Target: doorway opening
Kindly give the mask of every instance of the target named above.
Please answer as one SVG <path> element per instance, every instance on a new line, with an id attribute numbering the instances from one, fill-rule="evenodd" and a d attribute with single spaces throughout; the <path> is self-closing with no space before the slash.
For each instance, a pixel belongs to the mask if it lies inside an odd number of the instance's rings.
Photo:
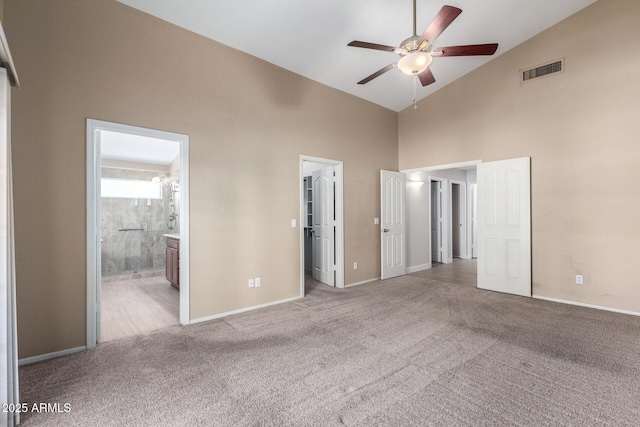
<path id="1" fill-rule="evenodd" d="M 430 179 L 430 231 L 431 263 L 442 263 L 443 243 L 442 233 L 443 223 L 442 182 L 440 180 Z"/>
<path id="2" fill-rule="evenodd" d="M 341 161 L 305 156 L 300 156 L 300 174 L 299 178 L 301 187 L 300 208 L 300 264 L 301 276 L 300 293 L 302 298 L 305 294 L 305 283 L 320 283 L 330 286 L 340 288 L 344 288 L 344 239 L 343 216 L 343 165 Z"/>
<path id="3" fill-rule="evenodd" d="M 451 186 L 451 200 L 452 204 L 451 209 L 452 243 L 452 258 L 461 258 L 461 249 L 460 240 L 461 236 L 460 227 L 462 226 L 461 222 L 460 201 L 460 184 L 454 184 L 452 181 Z"/>
<path id="4" fill-rule="evenodd" d="M 411 264 L 406 271 L 413 273 L 433 269 L 439 270 L 437 276 L 444 276 L 443 272 L 450 271 L 455 273 L 456 269 L 464 270 L 464 280 L 469 283 L 471 274 L 475 283 L 475 261 L 467 262 L 471 258 L 471 244 L 476 238 L 470 234 L 476 232 L 470 223 L 475 214 L 469 210 L 476 204 L 469 199 L 476 194 L 469 191 L 470 185 L 475 187 L 477 174 L 476 169 L 480 161 L 469 162 L 422 168 L 404 171 L 410 183 L 425 183 L 425 186 L 408 186 L 407 209 L 409 213 L 409 226 L 412 231 L 411 240 L 409 247 Z"/>
<path id="5" fill-rule="evenodd" d="M 531 228 L 530 157 L 487 162 L 476 161 L 416 169 L 405 171 L 413 182 L 429 182 L 428 193 L 416 191 L 409 200 L 408 210 L 412 221 L 410 229 L 418 231 L 410 246 L 412 265 L 408 267 L 411 272 L 422 276 L 422 272 L 434 279 L 448 271 L 453 280 L 459 280 L 461 272 L 472 275 L 478 288 L 526 296 L 531 296 Z M 438 213 L 436 209 L 426 205 L 438 203 L 434 192 L 442 193 L 443 214 L 442 241 L 442 264 L 438 264 L 437 253 L 432 252 L 431 245 L 438 245 L 428 224 Z M 433 183 L 434 180 L 447 182 L 443 190 Z M 437 274 L 426 270 L 440 270 Z"/>
<path id="6" fill-rule="evenodd" d="M 431 260 L 429 260 L 428 265 L 436 263 L 450 264 L 456 259 L 466 260 L 471 258 L 471 242 L 475 241 L 475 236 L 470 235 L 476 231 L 470 224 L 474 214 L 470 210 L 471 206 L 475 206 L 475 200 L 468 199 L 468 197 L 475 197 L 475 192 L 469 196 L 468 186 L 475 185 L 476 175 L 476 165 L 471 166 L 451 167 L 447 169 L 433 169 L 420 172 L 430 184 L 429 191 L 429 207 L 430 235 L 429 239 Z"/>
<path id="7" fill-rule="evenodd" d="M 179 323 L 187 324 L 189 320 L 189 274 L 188 145 L 188 136 L 179 134 L 96 120 L 87 119 L 87 347 L 92 349 L 97 343 L 146 332 Z"/>
<path id="8" fill-rule="evenodd" d="M 461 181 L 450 179 L 451 191 L 451 236 L 452 240 L 451 249 L 453 259 L 469 259 L 469 249 L 467 243 L 467 219 L 470 214 L 467 203 L 466 196 L 468 181 Z"/>

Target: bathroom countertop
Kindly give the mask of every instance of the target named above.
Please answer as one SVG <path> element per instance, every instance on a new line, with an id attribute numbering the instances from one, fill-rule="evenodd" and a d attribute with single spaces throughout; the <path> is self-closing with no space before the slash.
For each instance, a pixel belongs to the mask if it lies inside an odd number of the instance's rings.
<path id="1" fill-rule="evenodd" d="M 178 234 L 165 234 L 162 236 L 173 239 L 180 240 L 180 235 Z"/>

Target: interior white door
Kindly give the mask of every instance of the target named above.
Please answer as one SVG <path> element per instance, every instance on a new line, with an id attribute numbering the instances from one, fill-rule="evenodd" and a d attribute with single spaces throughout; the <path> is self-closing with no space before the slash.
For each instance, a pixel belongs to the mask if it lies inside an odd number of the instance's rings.
<path id="1" fill-rule="evenodd" d="M 478 288 L 531 297 L 531 258 L 530 177 L 530 157 L 478 164 L 477 171 L 478 260 L 477 271 Z"/>
<path id="2" fill-rule="evenodd" d="M 437 181 L 431 181 L 430 184 L 431 206 L 430 212 L 431 234 L 431 262 L 442 262 L 441 253 L 442 255 L 442 214 L 441 203 L 442 199 L 441 182 Z"/>
<path id="3" fill-rule="evenodd" d="M 406 274 L 405 235 L 405 177 L 404 173 L 381 170 L 381 264 L 381 279 L 386 279 Z"/>
<path id="4" fill-rule="evenodd" d="M 335 212 L 334 205 L 335 201 L 334 170 L 334 165 L 312 172 L 312 195 L 313 201 L 312 206 L 312 229 L 313 233 L 312 254 L 312 277 L 316 280 L 331 286 L 335 286 L 334 274 L 335 256 Z"/>

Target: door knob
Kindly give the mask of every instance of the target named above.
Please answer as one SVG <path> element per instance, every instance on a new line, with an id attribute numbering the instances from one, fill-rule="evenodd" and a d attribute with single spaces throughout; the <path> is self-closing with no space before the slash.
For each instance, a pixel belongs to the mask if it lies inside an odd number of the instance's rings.
<path id="1" fill-rule="evenodd" d="M 391 231 L 388 229 L 384 229 L 381 231 L 385 233 Z"/>

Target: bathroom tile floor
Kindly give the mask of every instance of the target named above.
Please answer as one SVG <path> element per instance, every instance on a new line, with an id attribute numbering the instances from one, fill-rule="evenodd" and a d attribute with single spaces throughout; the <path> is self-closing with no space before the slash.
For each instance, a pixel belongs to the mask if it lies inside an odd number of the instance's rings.
<path id="1" fill-rule="evenodd" d="M 131 279 L 129 280 L 103 281 L 101 289 L 102 310 L 101 315 L 101 336 L 99 342 L 104 342 L 133 335 L 145 333 L 179 323 L 179 291 L 170 286 L 169 282 L 162 276 Z"/>

